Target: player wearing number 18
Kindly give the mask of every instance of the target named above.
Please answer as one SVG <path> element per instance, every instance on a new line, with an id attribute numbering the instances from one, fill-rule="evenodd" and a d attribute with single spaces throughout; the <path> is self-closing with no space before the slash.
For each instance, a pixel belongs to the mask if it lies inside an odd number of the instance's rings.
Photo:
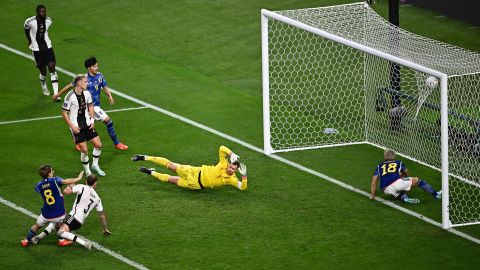
<path id="1" fill-rule="evenodd" d="M 39 169 L 39 173 L 43 180 L 39 181 L 34 190 L 39 193 L 44 203 L 41 209 L 41 213 L 37 219 L 36 223 L 30 229 L 25 239 L 21 241 L 22 246 L 28 246 L 28 245 L 39 229 L 48 223 L 60 224 L 63 220 L 65 215 L 64 199 L 61 190 L 62 183 L 64 185 L 72 184 L 80 180 L 83 176 L 83 170 L 76 178 L 68 179 L 63 179 L 57 176 L 54 176 L 54 171 L 51 165 L 42 165 Z"/>
<path id="2" fill-rule="evenodd" d="M 403 202 L 407 203 L 416 204 L 420 202 L 420 200 L 413 198 L 409 198 L 407 194 L 413 186 L 417 186 L 423 190 L 431 194 L 436 199 L 441 199 L 441 191 L 437 192 L 425 181 L 416 177 L 408 177 L 408 172 L 403 162 L 396 159 L 396 155 L 394 151 L 390 149 L 386 149 L 384 152 L 384 159 L 376 168 L 371 183 L 371 194 L 370 199 L 374 199 L 376 194 L 377 181 L 380 180 L 380 188 L 388 195 L 392 195 L 394 198 L 399 199 Z"/>

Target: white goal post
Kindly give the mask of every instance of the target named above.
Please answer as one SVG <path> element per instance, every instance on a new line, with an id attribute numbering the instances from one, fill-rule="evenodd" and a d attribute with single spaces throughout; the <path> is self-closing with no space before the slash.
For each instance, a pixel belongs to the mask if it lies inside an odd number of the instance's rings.
<path id="1" fill-rule="evenodd" d="M 357 144 L 368 144 L 382 148 L 390 148 L 405 157 L 440 171 L 442 176 L 442 228 L 480 223 L 480 128 L 480 54 L 413 34 L 391 24 L 376 13 L 368 4 L 362 2 L 347 5 L 271 12 L 265 9 L 261 11 L 264 144 L 264 153 L 269 154 L 280 152 Z"/>

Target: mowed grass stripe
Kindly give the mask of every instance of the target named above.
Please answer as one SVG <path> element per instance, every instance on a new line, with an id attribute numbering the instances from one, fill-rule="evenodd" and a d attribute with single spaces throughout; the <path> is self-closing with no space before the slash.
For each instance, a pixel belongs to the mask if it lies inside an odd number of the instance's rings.
<path id="1" fill-rule="evenodd" d="M 25 119 L 8 121 L 4 121 L 0 122 L 0 125 L 10 124 L 17 123 L 27 122 L 44 120 L 53 119 L 62 118 L 61 114 L 56 116 L 51 116 L 35 118 Z M 135 110 L 144 109 L 148 107 L 140 106 L 142 107 L 126 108 L 110 110 L 104 111 L 108 113 L 117 112 L 128 111 Z"/>
<path id="2" fill-rule="evenodd" d="M 245 142 L 239 139 L 214 129 L 189 119 L 151 104 L 123 93 L 117 90 L 111 89 L 113 93 L 126 99 L 159 112 L 186 123 L 236 143 L 259 153 L 263 154 L 263 150 L 260 148 Z M 324 179 L 339 186 L 362 195 L 368 197 L 368 193 L 345 183 L 341 181 L 321 173 L 279 156 L 275 155 L 270 155 L 269 157 L 308 173 Z M 435 221 L 420 214 L 386 200 L 376 197 L 376 200 L 383 204 L 391 207 L 413 216 L 433 225 L 441 228 L 441 223 Z M 477 244 L 480 244 L 480 240 L 472 236 L 454 229 L 450 229 L 447 231 L 464 238 Z M 31 56 L 15 49 L 0 43 L 0 47 L 6 50 L 29 59 L 33 60 Z M 68 75 L 74 76 L 73 73 L 59 67 L 58 70 Z"/>

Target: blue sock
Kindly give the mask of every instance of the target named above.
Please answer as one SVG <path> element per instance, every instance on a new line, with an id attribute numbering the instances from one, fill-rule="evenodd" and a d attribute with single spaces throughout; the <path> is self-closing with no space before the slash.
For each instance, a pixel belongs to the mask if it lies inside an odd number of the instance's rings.
<path id="1" fill-rule="evenodd" d="M 37 234 L 30 229 L 26 237 L 26 239 L 30 242 L 32 238 Z"/>
<path id="2" fill-rule="evenodd" d="M 113 121 L 110 119 L 106 124 L 108 133 L 112 140 L 115 145 L 119 144 L 120 143 L 118 139 L 117 140 L 117 136 L 113 126 Z"/>
<path id="3" fill-rule="evenodd" d="M 426 182 L 420 179 L 418 184 L 419 188 L 420 188 L 425 191 L 433 195 L 433 197 L 435 197 L 437 196 L 437 192 Z"/>

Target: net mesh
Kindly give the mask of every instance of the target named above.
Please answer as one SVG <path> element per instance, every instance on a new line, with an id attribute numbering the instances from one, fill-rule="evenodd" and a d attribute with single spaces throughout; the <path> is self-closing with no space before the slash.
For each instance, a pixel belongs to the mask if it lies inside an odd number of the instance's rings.
<path id="1" fill-rule="evenodd" d="M 417 161 L 437 169 L 441 168 L 440 119 L 440 79 L 413 69 L 355 49 L 274 19 L 269 19 L 268 26 L 270 132 L 270 142 L 273 152 L 366 142 L 385 148 L 390 148 Z M 368 6 L 362 3 L 348 5 L 309 9 L 281 11 L 275 12 L 283 16 L 377 50 L 415 63 L 448 75 L 449 139 L 449 209 L 450 219 L 453 224 L 480 222 L 480 110 L 480 55 L 457 47 L 410 33 L 387 22 Z"/>

